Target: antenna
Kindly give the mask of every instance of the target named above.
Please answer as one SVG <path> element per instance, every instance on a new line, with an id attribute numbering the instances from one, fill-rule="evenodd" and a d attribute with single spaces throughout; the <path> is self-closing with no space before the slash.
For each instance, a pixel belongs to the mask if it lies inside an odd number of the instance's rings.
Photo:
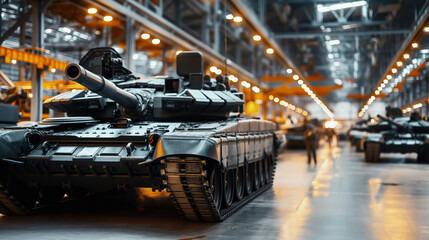
<path id="1" fill-rule="evenodd" d="M 224 12 L 223 16 L 224 24 L 224 37 L 225 53 L 225 58 L 224 62 L 225 66 L 225 76 L 224 83 L 226 87 L 226 88 L 229 92 L 230 88 L 228 78 L 228 66 L 227 62 L 228 56 L 228 47 L 227 42 L 228 44 L 227 37 L 227 18 L 226 20 L 227 9 L 226 0 L 224 0 Z"/>

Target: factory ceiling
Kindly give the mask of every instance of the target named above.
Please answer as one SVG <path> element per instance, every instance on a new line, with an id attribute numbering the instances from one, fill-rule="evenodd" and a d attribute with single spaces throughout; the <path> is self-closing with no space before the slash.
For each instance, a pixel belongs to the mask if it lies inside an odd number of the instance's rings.
<path id="1" fill-rule="evenodd" d="M 341 90 L 332 92 L 329 96 L 330 101 L 346 100 L 347 94 L 352 99 L 356 99 L 356 95 L 370 92 L 389 62 L 404 39 L 414 21 L 417 17 L 425 1 L 421 0 L 412 1 L 394 0 L 344 1 L 322 0 L 272 0 L 268 1 L 248 0 L 245 2 L 250 6 L 273 32 L 273 36 L 283 48 L 285 52 L 306 75 L 321 75 L 325 81 L 325 85 L 342 84 Z M 324 85 L 319 81 L 315 85 Z"/>

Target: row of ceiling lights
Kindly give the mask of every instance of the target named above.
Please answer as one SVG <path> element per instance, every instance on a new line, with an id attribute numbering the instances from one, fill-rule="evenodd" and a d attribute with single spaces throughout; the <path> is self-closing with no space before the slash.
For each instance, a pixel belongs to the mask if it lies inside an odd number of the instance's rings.
<path id="1" fill-rule="evenodd" d="M 369 108 L 369 107 L 374 101 L 378 95 L 382 93 L 383 90 L 389 83 L 394 77 L 393 75 L 398 73 L 398 68 L 400 68 L 404 66 L 404 65 L 403 61 L 407 61 L 411 60 L 410 58 L 410 54 L 408 53 L 404 53 L 401 58 L 402 59 L 397 59 L 396 64 L 396 66 L 391 68 L 389 72 L 382 81 L 378 84 L 368 100 L 367 100 L 366 104 L 362 107 L 358 114 L 359 118 L 363 117 L 365 113 Z M 414 43 L 411 43 L 411 48 L 413 49 L 417 49 L 420 45 L 416 42 L 412 42 Z M 425 27 L 423 30 L 425 33 L 429 32 L 429 27 Z M 394 87 L 399 82 L 399 78 L 394 81 Z M 406 74 L 410 72 L 408 68 L 407 69 Z M 400 77 L 401 81 L 406 75 L 401 78 Z"/>
<path id="2" fill-rule="evenodd" d="M 252 87 L 251 83 L 248 82 L 244 80 L 240 83 L 243 87 L 247 88 L 251 88 L 255 93 L 259 93 L 261 91 L 259 87 L 258 86 L 254 86 Z M 210 72 L 211 72 L 217 75 L 223 74 L 221 69 L 216 67 L 217 66 L 212 66 L 209 68 Z M 233 75 L 229 75 L 228 78 L 230 81 L 235 83 L 239 81 L 237 77 Z"/>
<path id="3" fill-rule="evenodd" d="M 95 8 L 90 8 L 87 10 L 88 14 L 92 14 L 92 15 L 97 13 L 99 11 Z M 111 22 L 113 19 L 113 17 L 109 15 L 107 15 L 103 17 L 103 20 L 106 22 Z"/>
<path id="4" fill-rule="evenodd" d="M 270 94 L 269 99 L 270 100 L 284 107 L 294 111 L 305 116 L 309 115 L 307 114 L 309 113 L 301 108 L 297 107 L 290 103 L 282 99 L 282 100 L 278 97 L 276 97 Z"/>
<path id="5" fill-rule="evenodd" d="M 243 20 L 243 18 L 239 16 L 235 16 L 232 14 L 227 14 L 226 17 L 227 20 L 229 20 L 233 21 L 237 23 L 241 23 Z M 252 37 L 252 39 L 256 42 L 258 42 L 262 40 L 262 37 L 260 35 L 256 34 L 255 33 Z M 265 52 L 270 55 L 274 54 L 274 49 L 272 48 L 266 48 Z"/>
<path id="6" fill-rule="evenodd" d="M 298 80 L 298 82 L 306 93 L 317 103 L 330 118 L 333 118 L 333 114 L 327 107 L 316 95 L 304 82 L 303 80 L 299 80 L 299 75 L 295 75 L 293 76 L 294 80 Z M 229 13 L 226 17 L 227 20 L 231 20 L 237 23 L 241 23 L 243 20 L 240 16 L 235 16 Z M 252 39 L 257 42 L 262 40 L 261 36 L 257 34 L 256 34 L 254 35 L 253 35 Z M 266 51 L 267 54 L 274 54 L 274 49 L 270 48 L 267 48 Z M 288 74 L 292 74 L 294 70 L 290 69 L 286 69 Z M 298 109 L 301 111 L 302 113 L 302 109 Z"/>
<path id="7" fill-rule="evenodd" d="M 402 112 L 405 113 L 410 112 L 414 109 L 417 109 L 423 107 L 423 103 L 417 103 L 415 104 L 411 107 L 407 107 L 402 109 Z"/>
<path id="8" fill-rule="evenodd" d="M 333 118 L 333 114 L 327 107 L 316 95 L 310 88 L 310 87 L 305 84 L 303 80 L 300 79 L 299 75 L 296 74 L 292 76 L 292 77 L 311 98 L 315 101 L 330 118 Z M 289 71 L 289 69 L 286 71 L 290 72 L 292 72 L 291 68 L 290 71 Z"/>

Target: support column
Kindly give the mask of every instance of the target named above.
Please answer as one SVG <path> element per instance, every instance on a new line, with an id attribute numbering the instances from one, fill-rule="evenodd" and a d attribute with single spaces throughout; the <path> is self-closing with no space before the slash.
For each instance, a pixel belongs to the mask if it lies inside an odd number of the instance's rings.
<path id="1" fill-rule="evenodd" d="M 26 23 L 24 22 L 20 27 L 20 31 L 19 44 L 21 49 L 25 48 L 26 32 L 25 34 L 26 28 Z M 19 67 L 19 74 L 18 78 L 20 82 L 25 81 L 25 66 L 24 66 L 20 64 Z"/>
<path id="2" fill-rule="evenodd" d="M 204 3 L 204 7 L 206 11 L 206 15 L 205 13 L 202 17 L 201 31 L 202 33 L 202 40 L 205 44 L 210 45 L 210 34 L 209 27 L 210 15 L 211 3 L 207 1 L 205 2 Z"/>
<path id="3" fill-rule="evenodd" d="M 36 65 L 32 65 L 32 88 L 31 93 L 32 91 L 31 108 L 31 121 L 41 121 L 43 112 L 42 105 L 43 94 L 42 90 L 42 80 L 41 76 L 43 70 L 37 69 Z M 32 22 L 33 26 L 32 33 L 32 47 L 43 48 L 43 39 L 44 19 L 44 15 L 42 5 L 42 0 L 33 0 L 32 2 L 33 6 L 32 11 Z"/>
<path id="4" fill-rule="evenodd" d="M 220 21 L 219 19 L 223 20 L 223 18 L 224 17 L 220 18 L 218 13 L 220 9 L 220 0 L 214 0 L 213 17 L 213 25 L 214 37 L 213 35 L 214 40 L 213 47 L 215 51 L 219 52 L 220 50 L 220 25 L 221 27 Z M 222 14 L 222 16 L 226 15 L 224 14 Z"/>
<path id="5" fill-rule="evenodd" d="M 163 75 L 167 75 L 168 73 L 168 62 L 167 58 L 168 50 L 165 46 L 162 51 L 162 61 L 163 65 L 162 72 Z"/>
<path id="6" fill-rule="evenodd" d="M 125 56 L 126 64 L 127 68 L 132 72 L 136 71 L 135 70 L 135 65 L 133 60 L 133 56 L 135 52 L 135 42 L 134 19 L 127 17 L 126 22 L 126 58 Z"/>

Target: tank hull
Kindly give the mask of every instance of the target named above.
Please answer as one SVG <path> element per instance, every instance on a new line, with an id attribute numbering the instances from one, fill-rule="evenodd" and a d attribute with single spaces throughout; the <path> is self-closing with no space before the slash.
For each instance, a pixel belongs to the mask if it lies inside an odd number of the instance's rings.
<path id="1" fill-rule="evenodd" d="M 44 188 L 56 188 L 68 192 L 74 189 L 83 189 L 93 192 L 105 192 L 117 189 L 128 189 L 138 187 L 143 187 L 173 192 L 172 187 L 182 183 L 175 181 L 191 174 L 197 174 L 202 186 L 196 187 L 205 194 L 210 194 L 204 185 L 207 180 L 204 174 L 217 168 L 221 177 L 229 171 L 237 171 L 247 166 L 260 166 L 260 172 L 265 171 L 265 189 L 271 182 L 275 155 L 280 144 L 274 124 L 270 121 L 238 119 L 229 119 L 224 121 L 179 123 L 173 122 L 137 122 L 129 125 L 119 126 L 108 123 L 93 123 L 78 127 L 68 126 L 58 130 L 58 126 L 33 129 L 10 130 L 3 135 L 12 135 L 19 131 L 21 137 L 27 138 L 33 134 L 40 135 L 42 144 L 19 156 L 2 156 L 1 169 L 27 188 L 36 192 Z M 210 218 L 186 214 L 181 210 L 182 215 L 189 220 L 208 221 L 220 221 L 230 214 L 232 208 L 222 215 L 220 210 Z M 173 163 L 179 162 L 183 165 L 197 163 L 201 165 L 199 173 L 187 172 L 187 168 L 174 173 L 168 170 Z M 249 195 L 246 201 L 260 193 L 262 188 Z M 31 211 L 32 206 L 27 206 L 24 211 Z M 177 203 L 175 196 L 172 192 L 172 199 Z M 14 212 L 9 209 L 2 212 Z M 8 184 L 3 180 L 3 186 Z M 154 140 L 154 136 L 159 138 Z"/>

